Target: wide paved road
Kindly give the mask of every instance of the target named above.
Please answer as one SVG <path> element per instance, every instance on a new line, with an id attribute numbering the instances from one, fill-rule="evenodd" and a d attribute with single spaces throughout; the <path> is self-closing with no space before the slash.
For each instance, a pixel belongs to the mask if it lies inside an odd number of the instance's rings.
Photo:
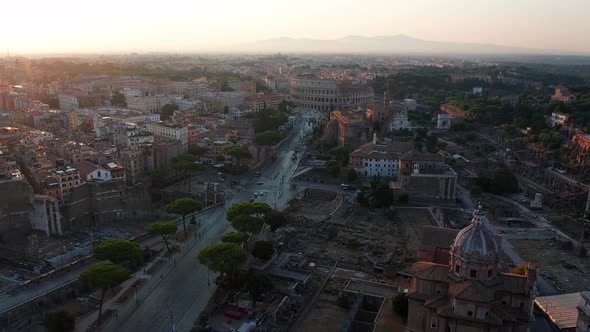
<path id="1" fill-rule="evenodd" d="M 224 206 L 209 210 L 206 216 L 200 216 L 209 229 L 197 244 L 190 248 L 183 248 L 183 256 L 176 258 L 176 265 L 168 274 L 164 275 L 158 284 L 148 296 L 141 299 L 139 306 L 135 305 L 134 301 L 129 301 L 127 305 L 119 310 L 119 317 L 110 321 L 102 331 L 144 331 L 148 332 L 171 331 L 190 331 L 192 325 L 206 305 L 215 289 L 214 283 L 209 284 L 209 273 L 206 267 L 198 263 L 196 256 L 201 249 L 210 244 L 217 242 L 222 234 L 230 230 L 230 225 L 225 219 L 227 208 L 233 203 L 249 200 L 254 197 L 254 192 L 265 191 L 265 196 L 256 200 L 266 202 L 273 206 L 284 207 L 291 195 L 289 191 L 289 179 L 296 168 L 297 162 L 292 160 L 293 150 L 301 145 L 299 131 L 302 125 L 301 120 L 298 120 L 293 134 L 287 140 L 277 155 L 277 159 L 266 166 L 262 171 L 260 177 L 252 177 L 242 181 L 242 189 Z M 167 270 L 165 265 L 154 278 L 158 278 Z M 265 182 L 258 186 L 259 181 Z M 298 156 L 301 155 L 302 145 Z"/>

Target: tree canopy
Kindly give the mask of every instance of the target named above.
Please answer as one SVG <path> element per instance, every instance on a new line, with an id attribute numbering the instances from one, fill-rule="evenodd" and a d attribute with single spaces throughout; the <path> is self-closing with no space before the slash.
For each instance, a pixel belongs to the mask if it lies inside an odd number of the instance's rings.
<path id="1" fill-rule="evenodd" d="M 208 266 L 211 270 L 224 273 L 230 273 L 235 272 L 240 264 L 246 259 L 246 255 L 243 249 L 239 245 L 234 243 L 223 242 L 221 243 L 213 244 L 208 246 L 199 252 L 198 259 L 200 263 Z"/>
<path id="2" fill-rule="evenodd" d="M 375 198 L 375 207 L 378 208 L 387 208 L 391 206 L 393 202 L 394 198 L 394 194 L 392 189 L 387 185 L 387 184 L 383 183 L 378 186 L 376 190 L 374 200 Z"/>
<path id="3" fill-rule="evenodd" d="M 338 146 L 329 150 L 328 153 L 333 156 L 340 162 L 343 167 L 346 167 L 348 164 L 350 151 L 344 146 Z"/>
<path id="4" fill-rule="evenodd" d="M 94 264 L 80 274 L 80 280 L 85 283 L 87 283 L 96 288 L 102 289 L 99 306 L 99 322 L 102 316 L 102 308 L 105 294 L 107 290 L 120 284 L 130 277 L 131 273 L 128 269 L 120 265 L 107 261 L 102 261 Z"/>
<path id="5" fill-rule="evenodd" d="M 287 218 L 284 213 L 274 210 L 273 210 L 265 215 L 265 223 L 269 225 L 272 232 L 274 232 L 278 229 L 284 226 L 287 222 Z"/>
<path id="6" fill-rule="evenodd" d="M 111 98 L 111 105 L 119 107 L 127 107 L 127 103 L 125 95 L 119 92 L 114 92 Z"/>
<path id="7" fill-rule="evenodd" d="M 252 154 L 245 148 L 241 146 L 237 145 L 234 145 L 234 146 L 227 148 L 226 153 L 236 160 L 238 165 L 238 167 L 243 159 L 248 159 L 252 158 Z"/>
<path id="8" fill-rule="evenodd" d="M 180 198 L 166 206 L 166 212 L 168 213 L 181 215 L 182 219 L 184 234 L 187 235 L 186 224 L 186 216 L 192 213 L 199 211 L 203 208 L 203 203 L 199 202 L 192 198 Z"/>
<path id="9" fill-rule="evenodd" d="M 257 258 L 265 261 L 269 259 L 273 256 L 274 252 L 274 247 L 272 242 L 268 241 L 257 241 L 254 245 L 254 246 L 251 252 L 253 256 Z"/>
<path id="10" fill-rule="evenodd" d="M 192 198 L 180 198 L 166 206 L 166 213 L 176 214 L 184 217 L 192 213 L 199 211 L 203 208 L 203 203 L 199 202 Z"/>
<path id="11" fill-rule="evenodd" d="M 169 253 L 171 252 L 169 245 L 168 236 L 176 234 L 177 228 L 177 223 L 174 221 L 163 221 L 161 222 L 154 222 L 149 224 L 147 228 L 149 234 L 156 235 L 160 235 L 165 243 L 166 246 Z"/>
<path id="12" fill-rule="evenodd" d="M 228 210 L 226 215 L 226 219 L 231 222 L 236 217 L 239 215 L 252 215 L 258 218 L 262 218 L 268 213 L 272 210 L 271 206 L 266 203 L 262 202 L 240 202 L 232 205 Z"/>
<path id="13" fill-rule="evenodd" d="M 222 235 L 221 240 L 222 242 L 226 242 L 231 243 L 240 244 L 244 243 L 247 239 L 248 237 L 246 233 L 240 232 L 230 232 Z"/>
<path id="14" fill-rule="evenodd" d="M 167 104 L 163 106 L 160 111 L 160 119 L 162 120 L 166 120 L 170 119 L 173 114 L 174 111 L 179 109 L 178 105 L 176 104 Z"/>
<path id="15" fill-rule="evenodd" d="M 272 110 L 265 109 L 257 111 L 254 115 L 255 119 L 255 132 L 260 133 L 271 130 L 275 130 L 284 123 L 288 121 L 288 115 L 283 112 Z"/>
<path id="16" fill-rule="evenodd" d="M 120 265 L 107 261 L 99 262 L 92 265 L 80 274 L 80 280 L 88 283 L 97 288 L 110 288 L 118 285 L 130 277 L 130 271 L 126 268 Z"/>
<path id="17" fill-rule="evenodd" d="M 183 172 L 196 171 L 201 170 L 207 168 L 203 164 L 197 161 L 195 156 L 191 154 L 182 154 L 172 159 L 172 166 L 175 170 Z"/>
<path id="18" fill-rule="evenodd" d="M 104 241 L 103 241 L 93 248 L 94 257 L 103 260 L 109 260 L 114 263 L 119 264 L 128 261 L 132 261 L 139 258 L 141 250 L 139 244 L 132 241 L 121 239 L 109 239 Z"/>
<path id="19" fill-rule="evenodd" d="M 269 130 L 255 135 L 255 141 L 257 145 L 266 146 L 273 146 L 280 142 L 281 138 L 280 134 L 275 130 Z"/>

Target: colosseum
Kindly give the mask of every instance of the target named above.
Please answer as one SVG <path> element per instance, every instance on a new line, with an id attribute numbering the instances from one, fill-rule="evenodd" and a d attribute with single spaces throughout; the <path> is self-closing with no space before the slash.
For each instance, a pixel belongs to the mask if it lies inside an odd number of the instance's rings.
<path id="1" fill-rule="evenodd" d="M 290 78 L 290 92 L 291 100 L 298 106 L 320 111 L 329 111 L 331 104 L 336 108 L 345 107 L 352 107 L 363 106 L 373 100 L 374 94 L 373 89 L 369 86 L 360 82 L 352 81 L 341 81 L 322 79 L 306 76 Z"/>

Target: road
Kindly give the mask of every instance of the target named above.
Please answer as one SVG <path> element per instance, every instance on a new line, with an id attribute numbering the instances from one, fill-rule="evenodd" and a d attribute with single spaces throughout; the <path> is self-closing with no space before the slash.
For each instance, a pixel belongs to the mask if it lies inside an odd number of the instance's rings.
<path id="1" fill-rule="evenodd" d="M 112 320 L 101 330 L 106 331 L 144 331 L 148 332 L 165 331 L 190 331 L 194 322 L 205 307 L 215 290 L 214 282 L 209 283 L 209 272 L 206 267 L 198 263 L 196 256 L 199 251 L 208 245 L 217 242 L 221 236 L 230 229 L 230 225 L 225 219 L 227 208 L 233 203 L 254 199 L 254 193 L 264 191 L 265 196 L 256 200 L 265 202 L 274 207 L 283 208 L 292 194 L 289 187 L 289 179 L 297 167 L 297 160 L 292 161 L 293 150 L 299 146 L 298 159 L 303 148 L 300 142 L 298 131 L 302 126 L 302 119 L 298 119 L 295 125 L 294 134 L 288 137 L 277 154 L 277 159 L 266 166 L 261 172 L 261 177 L 251 176 L 241 182 L 241 188 L 226 205 L 210 209 L 208 215 L 199 217 L 208 229 L 198 243 L 193 239 L 188 243 L 193 246 L 189 248 L 183 247 L 182 256 L 176 258 L 176 265 L 171 260 L 142 289 L 148 288 L 149 294 L 141 296 L 139 306 L 132 301 L 119 308 L 118 318 Z M 171 271 L 164 275 L 167 270 Z"/>

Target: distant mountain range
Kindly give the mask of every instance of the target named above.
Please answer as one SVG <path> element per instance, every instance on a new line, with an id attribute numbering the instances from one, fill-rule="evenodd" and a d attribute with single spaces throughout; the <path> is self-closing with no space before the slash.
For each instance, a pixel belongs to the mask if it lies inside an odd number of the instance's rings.
<path id="1" fill-rule="evenodd" d="M 362 53 L 391 54 L 515 54 L 560 54 L 569 55 L 577 53 L 565 51 L 544 49 L 537 49 L 489 44 L 446 42 L 441 42 L 424 40 L 405 35 L 396 35 L 392 36 L 378 36 L 374 37 L 354 36 L 349 36 L 339 39 L 322 40 L 314 39 L 298 39 L 285 37 L 263 40 L 237 46 L 238 51 L 267 53 L 272 52 L 299 53 Z"/>

